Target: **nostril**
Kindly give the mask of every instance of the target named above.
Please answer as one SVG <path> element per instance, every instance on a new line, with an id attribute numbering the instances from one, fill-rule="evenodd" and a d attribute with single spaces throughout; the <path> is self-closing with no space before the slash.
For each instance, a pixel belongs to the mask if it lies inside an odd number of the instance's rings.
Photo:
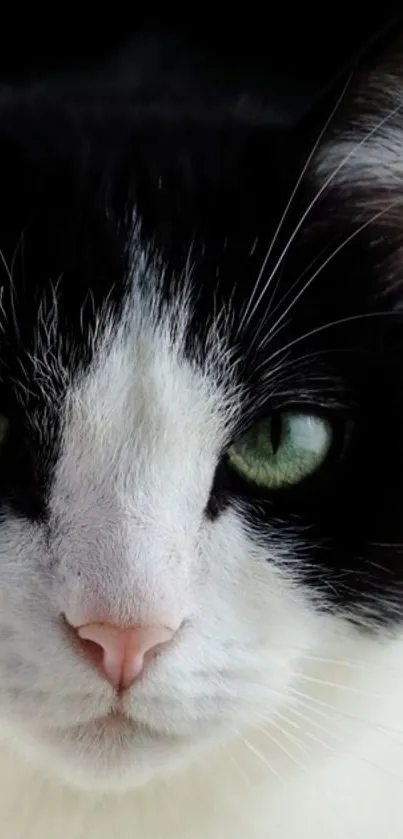
<path id="1" fill-rule="evenodd" d="M 95 642 L 88 639 L 81 638 L 78 635 L 79 641 L 79 646 L 81 647 L 81 651 L 97 666 L 102 667 L 103 657 L 104 652 L 102 647 Z"/>

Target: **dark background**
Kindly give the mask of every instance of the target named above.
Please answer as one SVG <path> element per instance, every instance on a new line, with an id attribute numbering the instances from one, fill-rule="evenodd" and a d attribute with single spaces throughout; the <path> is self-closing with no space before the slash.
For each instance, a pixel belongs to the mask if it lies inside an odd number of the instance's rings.
<path id="1" fill-rule="evenodd" d="M 163 41 L 165 35 L 184 38 L 189 53 L 198 55 L 197 61 L 207 70 L 222 71 L 233 79 L 258 79 L 271 90 L 274 98 L 281 99 L 284 111 L 304 110 L 305 104 L 321 96 L 362 50 L 387 27 L 395 25 L 397 3 L 383 2 L 373 3 L 318 2 L 300 4 L 287 2 L 251 4 L 244 0 L 237 6 L 216 3 L 213 9 L 195 4 L 189 8 L 184 6 L 176 13 L 170 4 L 169 15 L 155 12 L 151 15 L 130 4 L 123 11 L 118 4 L 106 4 L 107 11 L 103 12 L 98 5 L 92 9 L 85 3 L 80 11 L 60 4 L 56 14 L 49 13 L 40 20 L 36 16 L 31 22 L 21 8 L 21 20 L 2 21 L 0 36 L 0 83 L 18 83 L 34 79 L 53 78 L 60 74 L 85 73 L 112 55 L 119 55 L 132 37 L 146 44 L 151 33 L 159 33 Z"/>

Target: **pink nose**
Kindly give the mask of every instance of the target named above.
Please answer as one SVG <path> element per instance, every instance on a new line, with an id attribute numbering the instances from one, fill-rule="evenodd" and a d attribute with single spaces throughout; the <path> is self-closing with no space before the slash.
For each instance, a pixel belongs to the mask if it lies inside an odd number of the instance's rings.
<path id="1" fill-rule="evenodd" d="M 76 628 L 83 650 L 97 668 L 101 670 L 106 679 L 119 691 L 124 690 L 130 687 L 143 670 L 147 654 L 156 654 L 161 645 L 171 640 L 176 631 L 162 625 L 152 626 L 122 627 L 106 623 L 91 623 Z"/>

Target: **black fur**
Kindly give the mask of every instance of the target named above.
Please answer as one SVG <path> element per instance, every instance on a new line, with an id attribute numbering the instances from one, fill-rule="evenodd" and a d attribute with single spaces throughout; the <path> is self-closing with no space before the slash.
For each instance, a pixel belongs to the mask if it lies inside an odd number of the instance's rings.
<path id="1" fill-rule="evenodd" d="M 0 408 L 10 421 L 10 432 L 2 448 L 0 466 L 3 513 L 10 504 L 23 515 L 45 517 L 48 488 L 58 448 L 59 408 L 54 389 L 62 400 L 67 382 L 61 374 L 52 387 L 52 405 L 44 399 L 44 382 L 40 378 L 35 337 L 40 319 L 58 301 L 58 334 L 44 335 L 43 346 L 61 360 L 72 377 L 90 362 L 92 349 L 85 337 L 107 297 L 118 312 L 127 287 L 130 265 L 128 245 L 137 216 L 142 241 L 166 265 L 163 294 L 169 298 L 191 260 L 194 307 L 187 342 L 188 352 L 202 351 L 213 310 L 223 307 L 233 319 L 229 339 L 243 392 L 244 410 L 239 422 L 239 435 L 259 417 L 291 406 L 323 412 L 334 424 L 334 444 L 326 465 L 314 476 L 294 489 L 265 494 L 232 474 L 223 451 L 206 514 L 216 516 L 236 498 L 262 539 L 296 534 L 301 547 L 298 574 L 331 609 L 347 609 L 351 619 L 373 623 L 400 620 L 403 615 L 403 568 L 400 546 L 403 542 L 403 382 L 400 359 L 403 331 L 399 287 L 385 295 L 383 278 L 397 242 L 386 241 L 376 221 L 353 236 L 363 221 L 332 186 L 318 200 L 282 260 L 288 240 L 318 188 L 307 173 L 263 270 L 255 301 L 279 260 L 280 264 L 245 329 L 238 328 L 282 214 L 317 131 L 316 119 L 297 128 L 268 125 L 261 118 L 247 117 L 219 104 L 147 102 L 98 87 L 58 93 L 57 87 L 4 93 L 0 107 L 0 228 L 2 303 L 3 312 L 0 339 Z M 271 382 L 269 373 L 283 360 L 283 369 Z M 318 268 L 344 242 L 322 271 Z"/>

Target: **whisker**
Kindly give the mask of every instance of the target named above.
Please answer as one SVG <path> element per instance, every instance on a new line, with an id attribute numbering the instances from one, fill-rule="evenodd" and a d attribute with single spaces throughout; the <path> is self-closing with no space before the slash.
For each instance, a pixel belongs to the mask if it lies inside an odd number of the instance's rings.
<path id="1" fill-rule="evenodd" d="M 388 312 L 376 311 L 374 312 L 366 312 L 344 317 L 333 321 L 331 321 L 314 328 L 290 341 L 289 343 L 273 352 L 266 363 L 268 364 L 281 354 L 288 352 L 288 350 L 305 340 L 328 329 L 339 326 L 372 318 L 401 317 L 401 312 Z"/>
<path id="2" fill-rule="evenodd" d="M 370 225 L 388 212 L 397 204 L 402 202 L 399 198 L 390 203 L 364 222 L 338 245 L 318 268 L 309 278 L 278 318 L 265 337 L 263 342 L 258 348 L 265 346 L 271 340 L 273 340 L 276 335 L 278 327 L 283 320 L 290 312 L 305 292 L 307 291 L 314 281 L 334 258 L 357 236 Z M 263 323 L 262 321 L 256 332 L 253 341 L 260 334 Z M 293 287 L 300 281 L 298 279 Z"/>
<path id="3" fill-rule="evenodd" d="M 319 730 L 340 742 L 341 742 L 340 734 L 337 734 L 335 730 L 326 727 L 311 716 L 309 716 L 293 705 L 291 711 L 292 714 L 315 728 L 319 729 Z M 343 726 L 343 721 L 338 721 L 331 715 L 310 705 L 309 702 L 299 698 L 297 699 L 298 705 L 300 705 L 308 711 L 314 712 L 326 720 L 340 726 Z M 343 731 L 347 731 L 345 722 Z M 306 732 L 304 728 L 304 735 Z"/>
<path id="4" fill-rule="evenodd" d="M 227 724 L 227 728 L 243 743 L 252 754 L 254 754 L 261 763 L 268 768 L 271 773 L 284 785 L 284 779 L 255 746 L 248 741 L 238 730 Z"/>
<path id="5" fill-rule="evenodd" d="M 342 710 L 331 703 L 309 695 L 295 688 L 290 688 L 290 693 L 297 701 L 313 710 L 319 715 L 335 722 L 334 717 L 328 715 L 327 710 L 350 722 L 359 723 L 379 731 L 383 733 L 387 733 L 392 736 L 403 736 L 403 730 L 396 729 L 390 726 L 386 726 L 373 721 L 361 718 Z"/>
<path id="6" fill-rule="evenodd" d="M 265 720 L 273 726 L 282 734 L 284 738 L 295 744 L 298 749 L 312 762 L 313 754 L 297 737 L 274 721 L 272 720 Z M 299 769 L 306 771 L 308 767 L 300 761 L 296 759 L 295 755 L 291 754 L 275 737 L 264 728 L 258 730 L 267 735 L 278 747 L 282 751 L 296 764 Z M 296 723 L 292 721 L 286 716 L 278 712 L 274 712 L 274 715 L 285 721 L 286 725 L 299 727 Z M 334 811 L 334 802 L 329 800 L 325 790 L 320 793 L 326 800 L 327 805 Z M 323 820 L 323 815 L 319 810 L 317 814 L 321 821 Z M 326 834 L 328 834 L 328 821 L 326 817 Z M 333 835 L 336 835 L 334 831 L 332 830 Z"/>
<path id="7" fill-rule="evenodd" d="M 301 771 L 305 772 L 307 768 L 305 764 L 304 764 L 295 757 L 273 734 L 262 727 L 258 730 L 262 733 L 290 759 Z"/>
<path id="8" fill-rule="evenodd" d="M 367 664 L 364 662 L 345 659 L 329 658 L 313 654 L 306 653 L 302 653 L 300 657 L 305 660 L 322 663 L 329 664 L 337 666 L 343 666 L 349 669 L 355 669 L 366 670 Z M 384 668 L 384 665 L 377 665 L 381 668 L 393 672 L 390 668 Z M 373 664 L 371 661 L 371 668 Z"/>
<path id="9" fill-rule="evenodd" d="M 368 697 L 377 698 L 381 698 L 381 694 L 371 693 L 368 692 L 355 687 L 356 686 L 347 685 L 316 677 L 301 673 L 295 674 L 298 678 L 309 682 L 327 687 L 330 687 L 361 695 Z"/>
<path id="10" fill-rule="evenodd" d="M 301 738 L 297 737 L 289 731 L 275 723 L 276 727 L 278 727 L 282 734 L 286 737 L 290 738 L 297 746 L 308 758 L 312 758 L 312 753 L 302 742 Z M 283 713 L 276 710 L 273 715 L 281 720 L 288 726 L 295 727 L 299 731 L 301 726 L 293 720 L 292 720 Z"/>
<path id="11" fill-rule="evenodd" d="M 315 256 L 303 270 L 299 275 L 297 279 L 292 285 L 284 294 L 281 300 L 274 306 L 270 305 L 270 316 L 273 317 L 279 308 L 292 293 L 295 288 L 321 259 L 329 250 L 330 246 L 333 246 L 338 239 L 334 236 Z M 274 291 L 271 297 L 271 303 L 274 301 L 275 297 Z M 279 279 L 281 275 L 279 271 Z"/>
<path id="12" fill-rule="evenodd" d="M 330 114 L 313 145 L 289 198 L 283 212 L 278 225 L 275 231 L 259 272 L 254 288 L 246 306 L 239 325 L 239 332 L 243 329 L 245 324 L 250 321 L 263 295 L 259 296 L 252 310 L 249 315 L 250 308 L 274 247 L 293 202 L 294 199 L 312 160 L 327 130 L 345 95 L 353 75 L 353 71 L 351 71 L 343 88 Z"/>
<path id="13" fill-rule="evenodd" d="M 320 198 L 327 188 L 334 180 L 340 171 L 365 143 L 391 119 L 402 109 L 403 103 L 401 103 L 389 112 L 363 137 L 355 144 L 325 180 L 303 213 L 293 232 L 281 253 L 270 274 L 267 281 L 248 316 L 248 319 L 242 318 L 240 328 L 243 328 L 250 321 L 266 292 L 273 278 L 306 219 Z M 259 275 L 260 278 L 262 272 Z"/>
<path id="14" fill-rule="evenodd" d="M 251 788 L 253 788 L 253 783 L 249 777 L 244 771 L 242 767 L 236 759 L 232 753 L 230 749 L 225 743 L 221 743 L 221 747 L 236 768 L 243 781 Z"/>
<path id="15" fill-rule="evenodd" d="M 303 745 L 299 739 L 284 729 L 276 722 L 271 719 L 259 714 L 256 711 L 254 715 L 261 719 L 263 723 L 265 723 L 275 727 L 284 737 L 292 742 L 294 741 L 298 748 L 308 757 L 312 756 L 308 749 Z M 285 753 L 287 757 L 294 762 L 296 762 L 295 756 L 290 752 L 265 728 L 261 728 L 260 731 L 266 736 L 281 750 Z M 298 761 L 296 764 L 301 770 L 306 771 L 306 766 Z M 289 722 L 288 719 L 276 712 L 274 712 L 275 716 L 282 718 Z M 294 726 L 298 729 L 296 722 Z"/>
<path id="16" fill-rule="evenodd" d="M 267 378 L 272 379 L 278 370 L 281 374 L 289 368 L 291 368 L 293 372 L 303 366 L 308 361 L 315 361 L 321 357 L 339 353 L 344 353 L 348 351 L 344 348 L 335 348 L 325 349 L 310 352 L 296 358 L 291 357 L 281 361 L 277 364 L 276 368 L 268 370 L 262 378 L 263 382 Z M 255 368 L 255 371 L 260 369 L 262 364 Z"/>
<path id="17" fill-rule="evenodd" d="M 312 751 L 307 748 L 305 744 L 303 744 L 302 739 L 289 731 L 285 729 L 274 721 L 274 725 L 279 729 L 283 736 L 288 738 L 305 756 L 311 763 L 313 756 Z M 290 720 L 287 716 L 276 711 L 274 715 L 284 722 L 288 726 L 295 725 L 299 731 L 301 727 L 297 725 L 294 721 Z"/>
<path id="18" fill-rule="evenodd" d="M 304 729 L 303 736 L 308 738 L 319 745 L 324 747 L 328 750 L 337 755 L 341 754 L 367 764 L 381 772 L 387 773 L 394 780 L 402 782 L 403 778 L 392 773 L 386 768 L 358 753 L 351 753 L 328 743 L 308 730 Z M 300 718 L 310 725 L 332 738 L 343 746 L 343 741 L 340 735 L 322 725 L 310 716 L 297 709 L 293 706 L 290 710 L 291 714 Z M 324 714 L 311 706 L 307 700 L 300 703 L 308 710 L 318 713 L 334 724 L 336 720 L 328 714 Z M 348 730 L 344 729 L 345 733 L 348 734 Z M 360 722 L 368 722 L 361 719 Z"/>

